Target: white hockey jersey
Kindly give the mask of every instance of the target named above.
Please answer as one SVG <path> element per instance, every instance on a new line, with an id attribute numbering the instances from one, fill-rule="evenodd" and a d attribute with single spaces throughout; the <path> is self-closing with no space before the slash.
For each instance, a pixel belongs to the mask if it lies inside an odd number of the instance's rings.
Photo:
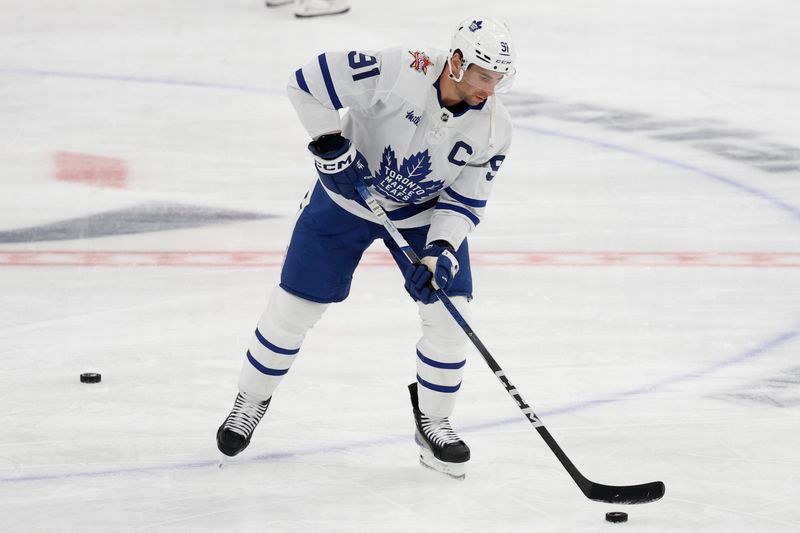
<path id="1" fill-rule="evenodd" d="M 509 114 L 494 95 L 479 105 L 470 107 L 465 103 L 449 109 L 442 105 L 438 79 L 446 65 L 447 54 L 437 50 L 424 51 L 412 48 L 398 47 L 371 53 L 356 51 L 323 53 L 292 74 L 288 86 L 288 94 L 304 126 L 312 138 L 340 130 L 367 159 L 373 178 L 370 189 L 399 229 L 429 225 L 428 242 L 443 239 L 458 248 L 467 234 L 479 224 L 488 200 L 494 179 L 506 155 L 511 139 L 512 128 Z M 361 201 L 348 200 L 326 189 L 333 201 L 346 210 L 364 219 L 379 222 Z M 342 119 L 337 110 L 348 108 Z"/>

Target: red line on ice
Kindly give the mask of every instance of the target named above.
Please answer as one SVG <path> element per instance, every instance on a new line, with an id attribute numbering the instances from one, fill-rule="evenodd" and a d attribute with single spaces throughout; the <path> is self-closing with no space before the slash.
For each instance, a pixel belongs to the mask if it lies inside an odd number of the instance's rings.
<path id="1" fill-rule="evenodd" d="M 472 264 L 482 266 L 521 267 L 633 267 L 637 268 L 660 267 L 683 268 L 691 267 L 714 268 L 800 268 L 800 252 L 682 252 L 564 251 L 473 251 L 471 255 Z M 176 267 L 232 268 L 251 267 L 257 268 L 279 267 L 283 259 L 284 251 L 86 251 L 47 250 L 43 251 L 0 251 L 0 266 L 39 267 Z M 378 251 L 369 251 L 364 254 L 361 267 L 386 267 L 395 264 L 388 252 Z"/>

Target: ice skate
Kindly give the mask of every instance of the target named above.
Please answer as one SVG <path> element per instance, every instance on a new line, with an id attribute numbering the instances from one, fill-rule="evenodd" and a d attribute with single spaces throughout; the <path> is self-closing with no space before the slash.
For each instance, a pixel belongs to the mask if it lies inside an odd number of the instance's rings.
<path id="1" fill-rule="evenodd" d="M 347 12 L 350 8 L 348 0 L 298 0 L 295 4 L 295 16 L 299 18 L 307 18 L 320 16 L 342 14 Z"/>
<path id="2" fill-rule="evenodd" d="M 411 383 L 409 389 L 416 427 L 415 439 L 420 448 L 420 462 L 423 466 L 457 479 L 465 479 L 465 464 L 470 458 L 470 451 L 468 447 L 453 430 L 447 417 L 439 418 L 428 417 L 419 410 L 417 390 L 417 383 Z"/>
<path id="3" fill-rule="evenodd" d="M 244 393 L 239 393 L 236 398 L 235 403 L 229 415 L 218 429 L 217 434 L 217 447 L 224 454 L 232 457 L 243 451 L 249 445 L 253 431 L 264 415 L 272 398 L 262 402 L 250 401 Z"/>

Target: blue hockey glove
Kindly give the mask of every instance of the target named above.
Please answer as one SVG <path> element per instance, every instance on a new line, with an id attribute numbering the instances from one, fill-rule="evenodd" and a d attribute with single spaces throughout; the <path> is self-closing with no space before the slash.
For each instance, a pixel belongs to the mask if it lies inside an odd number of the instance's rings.
<path id="1" fill-rule="evenodd" d="M 321 181 L 326 188 L 343 196 L 348 199 L 355 199 L 359 196 L 355 188 L 355 183 L 361 181 L 368 185 L 366 178 L 372 177 L 368 167 L 368 163 L 362 154 L 353 147 L 351 141 L 338 134 L 324 135 L 308 144 L 308 148 L 314 158 L 316 167 Z"/>
<path id="2" fill-rule="evenodd" d="M 415 301 L 420 301 L 425 304 L 431 304 L 435 302 L 437 298 L 431 285 L 432 274 L 425 265 L 419 264 L 409 264 L 403 269 L 403 274 L 405 278 L 405 288 Z"/>
<path id="3" fill-rule="evenodd" d="M 459 269 L 459 263 L 455 256 L 455 251 L 451 245 L 445 241 L 437 240 L 427 245 L 424 249 L 420 260 L 433 274 L 431 282 L 434 289 L 440 289 L 447 291 Z"/>
<path id="4" fill-rule="evenodd" d="M 410 265 L 404 269 L 405 288 L 415 300 L 430 304 L 436 302 L 435 290 L 440 288 L 446 291 L 450 286 L 459 268 L 459 264 L 456 258 L 454 249 L 444 241 L 434 241 L 424 248 L 420 264 Z"/>

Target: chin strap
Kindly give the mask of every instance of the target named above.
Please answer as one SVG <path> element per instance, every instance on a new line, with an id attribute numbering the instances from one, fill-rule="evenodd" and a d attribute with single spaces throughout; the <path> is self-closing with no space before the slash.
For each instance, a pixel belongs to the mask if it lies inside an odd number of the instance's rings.
<path id="1" fill-rule="evenodd" d="M 490 108 L 490 127 L 489 140 L 488 142 L 490 150 L 494 145 L 494 141 L 496 125 L 496 95 L 493 95 L 489 97 L 491 99 Z"/>

